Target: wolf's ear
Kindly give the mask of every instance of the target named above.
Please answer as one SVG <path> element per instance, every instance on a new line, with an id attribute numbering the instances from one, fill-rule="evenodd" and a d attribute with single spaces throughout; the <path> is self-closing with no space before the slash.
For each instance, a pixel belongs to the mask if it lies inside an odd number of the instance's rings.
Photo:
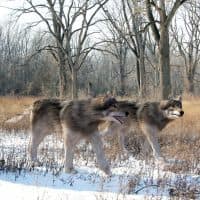
<path id="1" fill-rule="evenodd" d="M 182 101 L 182 96 L 180 95 L 178 96 L 177 96 L 176 100 L 181 101 Z"/>
<path id="2" fill-rule="evenodd" d="M 167 99 L 168 100 L 172 100 L 173 98 L 174 97 L 170 94 Z"/>
<path id="3" fill-rule="evenodd" d="M 115 106 L 117 102 L 117 101 L 113 96 L 107 97 L 108 96 L 104 97 L 104 105 L 107 109 L 108 108 L 112 106 Z"/>
<path id="4" fill-rule="evenodd" d="M 169 102 L 168 100 L 164 100 L 160 102 L 160 109 L 164 110 L 167 109 Z"/>

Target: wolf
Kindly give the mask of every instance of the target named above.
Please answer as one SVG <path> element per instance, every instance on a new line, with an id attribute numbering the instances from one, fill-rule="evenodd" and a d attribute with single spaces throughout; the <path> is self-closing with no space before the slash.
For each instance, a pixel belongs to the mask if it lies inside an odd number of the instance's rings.
<path id="1" fill-rule="evenodd" d="M 64 140 L 64 164 L 65 172 L 71 173 L 75 173 L 76 171 L 73 166 L 73 162 L 74 150 L 75 146 L 79 143 L 81 139 L 85 139 L 90 142 L 97 157 L 97 162 L 99 166 L 106 174 L 110 174 L 110 168 L 104 154 L 101 138 L 98 132 L 98 126 L 105 121 L 111 121 L 119 124 L 123 123 L 124 118 L 128 116 L 129 112 L 120 111 L 118 107 L 118 103 L 116 99 L 112 97 L 100 97 L 83 100 L 76 100 L 68 102 L 56 99 L 48 99 L 38 100 L 34 102 L 31 117 L 31 130 L 30 153 L 30 157 L 32 161 L 37 161 L 37 149 L 40 144 L 46 135 L 52 134 L 52 132 L 61 133 Z"/>
<path id="2" fill-rule="evenodd" d="M 121 126 L 117 124 L 112 122 L 108 122 L 108 121 L 104 123 L 99 125 L 99 131 L 103 134 L 118 134 L 119 138 L 120 153 L 127 153 L 126 149 L 124 145 L 124 136 L 132 130 L 138 130 L 143 133 L 151 147 L 153 151 L 153 155 L 156 161 L 163 163 L 167 163 L 166 159 L 161 155 L 160 147 L 158 141 L 158 136 L 159 132 L 163 130 L 170 122 L 183 116 L 184 112 L 182 106 L 182 98 L 178 97 L 173 99 L 160 101 L 161 102 L 147 102 L 143 103 L 123 101 L 118 102 L 119 109 L 125 112 L 129 112 L 129 115 Z"/>

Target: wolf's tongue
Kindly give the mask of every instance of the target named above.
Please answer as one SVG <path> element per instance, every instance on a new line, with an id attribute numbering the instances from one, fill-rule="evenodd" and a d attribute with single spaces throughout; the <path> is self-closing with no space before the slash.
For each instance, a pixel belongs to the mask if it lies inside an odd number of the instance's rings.
<path id="1" fill-rule="evenodd" d="M 114 116 L 114 118 L 120 122 L 122 125 L 123 123 L 122 117 L 118 116 Z"/>

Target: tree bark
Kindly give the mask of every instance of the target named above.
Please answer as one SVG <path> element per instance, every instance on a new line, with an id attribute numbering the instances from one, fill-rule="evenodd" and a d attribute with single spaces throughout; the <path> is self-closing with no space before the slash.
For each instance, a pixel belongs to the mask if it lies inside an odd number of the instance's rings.
<path id="1" fill-rule="evenodd" d="M 169 51 L 170 53 L 169 42 L 169 36 L 168 27 L 162 26 L 160 27 L 160 31 L 159 50 L 159 59 L 160 77 L 160 98 L 163 99 L 167 99 L 169 96 L 171 92 L 171 85 L 170 66 L 170 58 Z"/>
<path id="2" fill-rule="evenodd" d="M 137 83 L 138 89 L 138 93 L 140 93 L 140 89 L 141 85 L 140 76 L 141 72 L 140 71 L 140 66 L 139 59 L 135 58 L 137 59 L 136 62 L 136 69 Z"/>
<path id="3" fill-rule="evenodd" d="M 67 74 L 66 67 L 65 56 L 63 52 L 61 51 L 63 50 L 58 49 L 58 53 L 59 61 L 58 59 L 59 65 L 58 63 L 59 69 L 59 94 L 60 98 L 64 98 L 66 96 L 67 86 Z"/>
<path id="4" fill-rule="evenodd" d="M 194 94 L 194 82 L 192 77 L 190 78 L 188 78 L 189 83 L 188 92 L 192 94 Z"/>
<path id="5" fill-rule="evenodd" d="M 141 46 L 143 45 L 141 43 L 140 46 L 141 44 L 139 57 L 140 71 L 140 87 L 139 96 L 140 98 L 144 98 L 146 94 L 146 78 L 145 63 L 145 47 Z"/>
<path id="6" fill-rule="evenodd" d="M 67 83 L 66 79 L 65 64 L 64 66 L 61 62 L 60 64 L 59 69 L 59 94 L 60 98 L 62 98 L 66 96 L 66 90 L 67 86 L 66 81 Z"/>
<path id="7" fill-rule="evenodd" d="M 71 95 L 72 93 L 72 98 L 73 100 L 78 98 L 78 91 L 77 76 L 77 71 L 74 66 L 73 68 L 72 66 L 72 80 L 71 78 L 72 82 L 72 90 Z"/>
<path id="8" fill-rule="evenodd" d="M 194 94 L 194 83 L 195 69 L 196 68 L 195 64 L 194 64 L 191 62 L 190 61 L 189 68 L 187 76 L 187 90 L 190 94 Z"/>
<path id="9" fill-rule="evenodd" d="M 155 40 L 158 44 L 159 54 L 159 58 L 160 78 L 160 98 L 163 99 L 167 99 L 171 93 L 171 87 L 170 68 L 170 58 L 169 37 L 169 26 L 177 10 L 186 0 L 176 0 L 173 4 L 173 5 L 171 9 L 167 14 L 166 9 L 165 0 L 154 1 L 146 0 L 146 3 L 147 13 L 150 24 Z M 153 14 L 152 7 L 152 5 L 157 12 L 158 12 L 159 16 L 159 20 L 160 26 L 158 30 L 158 28 Z"/>
<path id="10" fill-rule="evenodd" d="M 121 82 L 120 86 L 121 86 L 120 90 L 120 94 L 121 96 L 125 95 L 125 74 L 124 65 L 123 67 L 122 63 L 120 63 L 120 84 Z"/>
<path id="11" fill-rule="evenodd" d="M 123 49 L 122 45 L 124 44 L 120 43 L 120 47 L 119 60 L 120 77 L 120 94 L 121 96 L 125 95 L 125 76 L 126 78 L 125 71 L 125 63 L 127 51 L 124 49 Z"/>

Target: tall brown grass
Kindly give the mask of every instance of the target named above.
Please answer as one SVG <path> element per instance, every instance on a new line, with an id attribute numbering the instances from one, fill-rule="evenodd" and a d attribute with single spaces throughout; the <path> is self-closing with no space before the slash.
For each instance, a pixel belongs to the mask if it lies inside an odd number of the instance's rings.
<path id="1" fill-rule="evenodd" d="M 196 97 L 188 97 L 183 101 L 183 109 L 185 113 L 183 117 L 172 122 L 160 133 L 159 138 L 159 142 L 161 146 L 161 151 L 164 156 L 168 159 L 174 159 L 179 160 L 184 162 L 180 165 L 174 165 L 171 170 L 176 172 L 187 171 L 191 171 L 200 174 L 200 164 L 199 166 L 200 160 L 200 98 Z M 138 157 L 142 159 L 148 159 L 149 156 L 152 157 L 151 152 L 152 152 L 149 146 L 147 150 L 143 149 L 147 147 L 144 144 L 145 137 L 135 130 L 135 131 L 129 134 L 128 139 L 128 148 L 131 153 Z M 112 145 L 110 150 L 108 148 L 107 152 L 110 156 L 111 159 L 115 159 L 115 157 L 119 148 L 117 147 L 118 143 L 116 139 L 114 139 L 115 145 Z M 148 151 L 148 155 L 144 154 Z"/>
<path id="2" fill-rule="evenodd" d="M 180 168 L 175 170 L 187 170 L 194 171 L 200 174 L 200 165 L 199 167 L 200 159 L 200 98 L 191 98 L 183 102 L 183 108 L 185 113 L 183 117 L 183 118 L 176 120 L 170 124 L 169 125 L 162 133 L 160 137 L 160 141 L 162 146 L 162 150 L 164 154 L 171 158 L 175 158 L 178 159 L 183 160 L 186 162 L 182 165 L 178 167 Z"/>
<path id="3" fill-rule="evenodd" d="M 186 97 L 183 103 L 183 109 L 185 113 L 183 117 L 174 121 L 165 128 L 162 132 L 159 137 L 159 141 L 161 146 L 161 151 L 164 156 L 168 159 L 173 158 L 183 161 L 181 164 L 173 165 L 167 169 L 177 173 L 190 172 L 200 176 L 200 98 L 195 97 Z M 29 116 L 28 116 L 17 123 L 9 124 L 5 121 L 20 114 L 34 102 L 38 98 L 26 97 L 0 97 L 0 128 L 3 132 L 4 130 L 9 131 L 16 130 L 14 131 L 27 130 L 29 127 Z M 198 190 L 183 177 L 177 180 L 177 183 L 172 185 L 169 191 L 169 195 L 174 199 L 196 199 L 199 197 L 199 188 Z M 24 161 L 19 164 L 17 161 L 15 162 L 16 157 L 9 156 L 12 165 L 9 164 L 9 160 L 0 159 L 0 165 L 1 171 L 4 166 L 6 170 L 12 170 L 19 171 L 19 166 L 24 165 Z M 145 147 L 139 144 L 141 135 L 135 132 L 130 134 L 128 138 L 130 146 L 134 147 L 135 151 L 134 152 L 130 151 L 130 153 L 139 154 L 141 149 Z M 106 153 L 109 158 L 115 159 L 119 149 L 117 146 L 117 142 L 116 138 L 109 141 L 113 144 L 106 148 Z M 128 193 L 135 191 L 135 187 L 137 186 L 144 174 L 138 174 L 134 179 L 130 179 L 128 186 Z M 163 188 L 167 187 L 165 177 L 161 177 L 158 181 L 158 188 L 161 189 L 160 184 Z M 82 155 L 84 152 L 84 159 L 90 159 L 87 152 L 81 151 Z M 43 152 L 43 155 L 47 148 L 41 149 Z M 143 155 L 138 155 L 139 158 L 144 158 Z M 49 164 L 48 155 L 43 157 L 48 160 Z M 50 155 L 54 155 L 55 149 L 54 152 Z M 138 141 L 138 134 L 140 139 Z M 137 193 L 140 189 L 134 193 Z M 60 153 L 63 155 L 63 152 Z M 3 162 L 8 163 L 4 164 Z"/>
<path id="4" fill-rule="evenodd" d="M 183 117 L 174 121 L 165 128 L 160 135 L 159 139 L 160 141 L 162 153 L 171 158 L 178 158 L 184 160 L 186 160 L 189 164 L 193 163 L 193 167 L 197 166 L 200 161 L 200 97 L 192 97 L 186 96 L 183 102 L 183 109 L 185 113 Z M 16 130 L 14 131 L 27 130 L 29 127 L 29 116 L 27 116 L 23 119 L 16 123 L 4 123 L 9 119 L 15 116 L 22 114 L 24 110 L 30 106 L 38 98 L 28 97 L 17 97 L 10 96 L 6 97 L 0 97 L 0 129 L 9 131 Z M 135 148 L 135 153 L 139 153 L 140 149 L 139 145 L 137 141 L 138 136 L 132 133 L 129 137 L 129 145 Z M 116 155 L 119 148 L 117 146 L 117 141 L 112 141 L 116 145 L 111 145 L 111 149 L 107 149 L 107 152 L 111 155 L 109 156 L 115 158 L 114 154 Z M 200 174 L 200 168 L 199 171 Z"/>
<path id="5" fill-rule="evenodd" d="M 4 96 L 0 97 L 0 127 L 1 129 L 11 131 L 12 129 L 17 131 L 29 129 L 29 121 L 27 118 L 18 122 L 19 123 L 5 123 L 7 120 L 19 115 L 23 113 L 25 109 L 26 109 L 38 98 L 32 97 L 25 97 L 8 96 Z"/>

